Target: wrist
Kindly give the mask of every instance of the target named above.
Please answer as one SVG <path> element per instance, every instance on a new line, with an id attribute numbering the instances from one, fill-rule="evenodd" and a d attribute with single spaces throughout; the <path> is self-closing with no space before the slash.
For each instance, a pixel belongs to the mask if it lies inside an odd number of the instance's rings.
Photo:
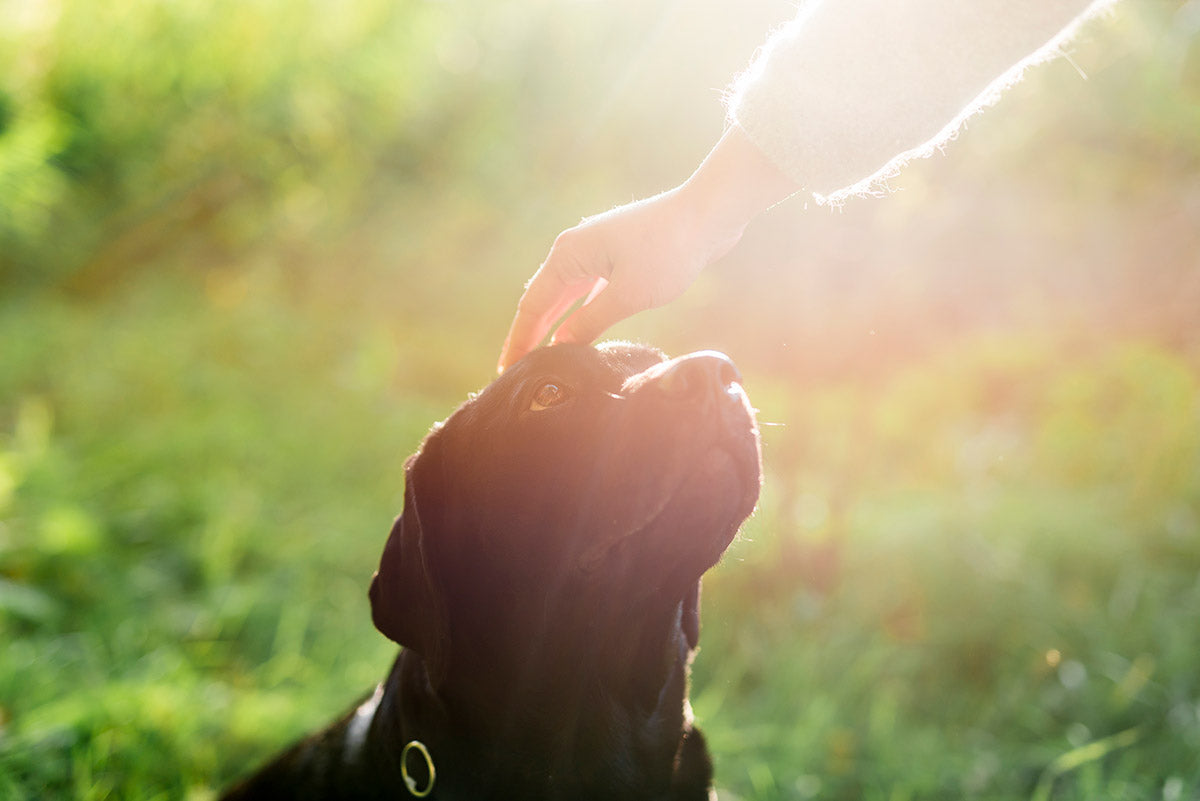
<path id="1" fill-rule="evenodd" d="M 731 125 L 694 173 L 677 190 L 690 215 L 708 235 L 735 243 L 751 220 L 760 213 L 799 191 L 801 187 L 776 167 L 738 125 Z"/>

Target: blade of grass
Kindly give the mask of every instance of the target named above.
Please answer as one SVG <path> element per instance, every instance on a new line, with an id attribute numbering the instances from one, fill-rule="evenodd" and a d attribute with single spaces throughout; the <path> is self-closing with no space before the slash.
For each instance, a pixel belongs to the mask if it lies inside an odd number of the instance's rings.
<path id="1" fill-rule="evenodd" d="M 1073 749 L 1055 758 L 1042 774 L 1031 797 L 1031 801 L 1048 801 L 1055 781 L 1060 777 L 1086 764 L 1102 759 L 1114 751 L 1131 746 L 1141 738 L 1142 734 L 1140 727 L 1135 727 Z"/>

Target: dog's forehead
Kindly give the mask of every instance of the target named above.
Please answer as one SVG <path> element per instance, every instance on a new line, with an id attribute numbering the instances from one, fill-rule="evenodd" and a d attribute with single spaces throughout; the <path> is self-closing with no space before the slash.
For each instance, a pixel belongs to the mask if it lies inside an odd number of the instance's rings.
<path id="1" fill-rule="evenodd" d="M 624 380 L 668 359 L 668 357 L 659 349 L 643 345 L 621 341 L 604 342 L 594 350 L 606 364 Z"/>
<path id="2" fill-rule="evenodd" d="M 618 387 L 627 379 L 665 360 L 666 356 L 655 348 L 628 342 L 606 342 L 594 347 L 576 344 L 559 344 L 534 351 L 519 362 L 513 376 L 514 380 L 524 380 L 530 377 L 550 376 L 603 385 L 614 385 Z"/>

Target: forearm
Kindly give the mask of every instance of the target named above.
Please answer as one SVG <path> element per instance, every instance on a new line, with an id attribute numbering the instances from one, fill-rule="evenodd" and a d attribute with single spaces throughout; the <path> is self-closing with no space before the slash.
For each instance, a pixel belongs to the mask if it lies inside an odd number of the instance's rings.
<path id="1" fill-rule="evenodd" d="M 704 229 L 697 233 L 719 240 L 730 240 L 730 246 L 740 237 L 745 227 L 754 216 L 800 190 L 801 185 L 775 165 L 738 125 L 731 125 L 691 177 L 676 190 L 688 216 Z"/>
<path id="2" fill-rule="evenodd" d="M 1052 56 L 1056 44 L 1076 23 L 1106 3 L 1089 0 L 829 0 L 807 4 L 802 15 L 775 34 L 734 89 L 729 114 L 777 167 L 818 195 L 829 196 L 875 176 L 922 148 L 929 149 L 953 135 L 961 121 L 984 105 L 1030 63 Z"/>

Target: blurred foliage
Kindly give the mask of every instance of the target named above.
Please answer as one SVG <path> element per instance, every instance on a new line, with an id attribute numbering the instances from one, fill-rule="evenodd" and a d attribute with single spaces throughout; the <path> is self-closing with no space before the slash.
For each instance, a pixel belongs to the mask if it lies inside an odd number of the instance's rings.
<path id="1" fill-rule="evenodd" d="M 430 424 L 488 378 L 522 283 L 558 231 L 583 215 L 671 185 L 686 175 L 721 131 L 720 93 L 772 26 L 793 13 L 791 2 L 356 0 L 352 2 L 0 0 L 0 798 L 202 798 L 303 731 L 324 723 L 382 675 L 393 649 L 371 629 L 364 588 L 402 494 L 401 465 Z M 714 749 L 722 798 L 1120 798 L 1177 801 L 1200 797 L 1200 225 L 1200 3 L 1127 0 L 1073 44 L 1071 58 L 1038 68 L 939 157 L 909 166 L 888 198 L 855 200 L 834 212 L 795 199 L 764 215 L 739 248 L 670 308 L 639 316 L 615 331 L 681 351 L 717 346 L 736 358 L 762 414 L 767 485 L 757 516 L 706 585 L 703 651 L 695 664 L 694 703 Z"/>

